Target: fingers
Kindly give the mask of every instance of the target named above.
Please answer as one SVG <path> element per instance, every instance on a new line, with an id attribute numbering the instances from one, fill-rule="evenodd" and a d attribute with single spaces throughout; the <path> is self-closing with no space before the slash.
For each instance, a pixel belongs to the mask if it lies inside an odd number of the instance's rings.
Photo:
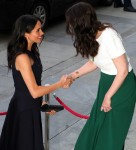
<path id="1" fill-rule="evenodd" d="M 70 86 L 73 82 L 73 78 L 70 76 L 66 75 L 64 76 L 63 77 L 63 88 L 67 88 L 70 87 Z"/>
<path id="2" fill-rule="evenodd" d="M 42 101 L 42 105 L 47 104 L 47 102 L 46 101 Z"/>
<path id="3" fill-rule="evenodd" d="M 102 106 L 101 109 L 101 111 L 108 112 L 113 108 L 109 106 L 110 107 L 104 106 Z"/>
<path id="4" fill-rule="evenodd" d="M 68 87 L 72 84 L 74 80 L 73 79 L 71 76 L 68 76 L 67 79 L 68 83 Z"/>
<path id="5" fill-rule="evenodd" d="M 108 112 L 112 109 L 111 104 L 111 98 L 110 98 L 106 96 L 105 96 L 101 107 L 101 111 Z"/>
<path id="6" fill-rule="evenodd" d="M 46 114 L 51 115 L 55 115 L 56 113 L 56 111 L 54 110 L 49 111 L 51 112 L 46 112 Z"/>

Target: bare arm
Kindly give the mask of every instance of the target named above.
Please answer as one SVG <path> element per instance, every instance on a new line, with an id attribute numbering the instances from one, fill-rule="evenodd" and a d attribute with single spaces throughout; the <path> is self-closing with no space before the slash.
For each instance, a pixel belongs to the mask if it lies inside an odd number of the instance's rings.
<path id="1" fill-rule="evenodd" d="M 119 57 L 114 59 L 113 58 L 113 63 L 114 63 L 117 70 L 117 74 L 111 86 L 107 92 L 104 99 L 101 110 L 106 110 L 107 108 L 111 108 L 110 103 L 111 105 L 111 99 L 114 94 L 115 94 L 122 84 L 126 77 L 128 73 L 128 64 L 126 59 L 126 55 L 124 54 Z"/>
<path id="2" fill-rule="evenodd" d="M 113 59 L 113 61 L 117 69 L 117 74 L 110 88 L 106 94 L 106 96 L 110 98 L 115 94 L 122 84 L 126 77 L 128 73 L 128 64 L 126 59 L 126 55 L 124 53 L 123 55 L 117 58 Z"/>
<path id="3" fill-rule="evenodd" d="M 88 62 L 81 67 L 70 74 L 74 80 L 75 79 L 78 78 L 84 75 L 97 69 L 97 67 L 93 62 L 89 60 Z"/>
<path id="4" fill-rule="evenodd" d="M 37 85 L 32 69 L 32 62 L 28 56 L 29 55 L 24 54 L 20 54 L 22 55 L 17 56 L 15 66 L 16 64 L 16 69 L 19 70 L 28 89 L 33 98 L 37 98 L 44 95 L 49 93 L 59 88 L 63 87 L 68 84 L 69 84 L 69 82 L 66 78 L 66 75 L 61 78 L 60 81 L 57 82 L 51 85 L 47 86 L 41 86 Z"/>

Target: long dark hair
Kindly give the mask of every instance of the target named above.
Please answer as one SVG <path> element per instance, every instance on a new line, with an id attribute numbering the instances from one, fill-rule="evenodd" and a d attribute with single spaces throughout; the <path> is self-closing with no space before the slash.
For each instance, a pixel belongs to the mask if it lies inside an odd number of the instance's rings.
<path id="1" fill-rule="evenodd" d="M 30 33 L 34 28 L 38 20 L 39 21 L 42 23 L 40 19 L 38 17 L 31 15 L 22 15 L 24 16 L 20 16 L 15 23 L 13 32 L 11 38 L 11 39 L 8 44 L 7 49 L 7 54 L 8 68 L 11 69 L 14 61 L 15 61 L 16 56 L 22 53 L 25 53 L 27 50 L 28 42 L 27 44 L 27 39 L 25 37 L 25 33 Z M 35 55 L 39 56 L 38 48 L 36 43 L 34 43 L 31 50 Z"/>
<path id="2" fill-rule="evenodd" d="M 111 26 L 110 24 L 106 24 L 106 25 L 97 20 L 97 17 L 94 8 L 88 3 L 83 2 L 79 2 L 71 7 L 67 10 L 65 15 L 66 17 L 66 32 L 72 36 L 73 39 L 74 37 L 74 47 L 76 48 L 77 54 L 78 56 L 79 52 L 82 56 L 83 57 L 89 58 L 90 56 L 95 57 L 98 53 L 99 44 L 98 43 L 96 40 L 96 36 L 98 31 L 102 31 L 106 28 Z"/>

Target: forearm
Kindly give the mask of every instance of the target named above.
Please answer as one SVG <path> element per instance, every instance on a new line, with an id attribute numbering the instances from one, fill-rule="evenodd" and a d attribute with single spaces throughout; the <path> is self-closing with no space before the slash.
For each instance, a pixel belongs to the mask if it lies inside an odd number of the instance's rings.
<path id="1" fill-rule="evenodd" d="M 107 92 L 105 96 L 109 98 L 113 98 L 112 97 L 117 91 L 121 86 L 125 79 L 128 73 L 128 71 L 123 71 L 125 72 L 117 73 L 117 74 L 111 86 Z"/>
<path id="2" fill-rule="evenodd" d="M 70 74 L 74 80 L 75 79 L 78 78 L 90 72 L 94 71 L 97 67 L 93 62 L 89 61 L 86 63 L 86 64 L 81 67 Z"/>
<path id="3" fill-rule="evenodd" d="M 33 98 L 37 98 L 50 93 L 60 88 L 61 88 L 61 83 L 59 82 L 57 82 L 51 85 L 45 86 L 40 86 L 36 85 L 35 88 L 34 86 L 30 92 Z"/>

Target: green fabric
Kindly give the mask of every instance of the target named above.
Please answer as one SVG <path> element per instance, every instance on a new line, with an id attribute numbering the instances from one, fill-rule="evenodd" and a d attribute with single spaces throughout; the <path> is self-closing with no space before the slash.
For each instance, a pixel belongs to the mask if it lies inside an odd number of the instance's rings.
<path id="1" fill-rule="evenodd" d="M 100 111 L 101 105 L 104 98 L 105 94 L 111 85 L 115 77 L 114 75 L 109 75 L 102 73 L 101 74 L 98 91 L 97 97 L 91 111 L 90 115 L 90 119 L 88 119 L 79 136 L 76 143 L 75 148 L 74 150 L 121 150 L 123 149 L 123 145 L 125 141 L 131 121 L 133 116 L 136 98 L 136 79 L 134 74 L 132 70 L 126 78 L 123 84 L 112 98 L 112 109 L 110 112 L 106 113 L 102 111 Z"/>

